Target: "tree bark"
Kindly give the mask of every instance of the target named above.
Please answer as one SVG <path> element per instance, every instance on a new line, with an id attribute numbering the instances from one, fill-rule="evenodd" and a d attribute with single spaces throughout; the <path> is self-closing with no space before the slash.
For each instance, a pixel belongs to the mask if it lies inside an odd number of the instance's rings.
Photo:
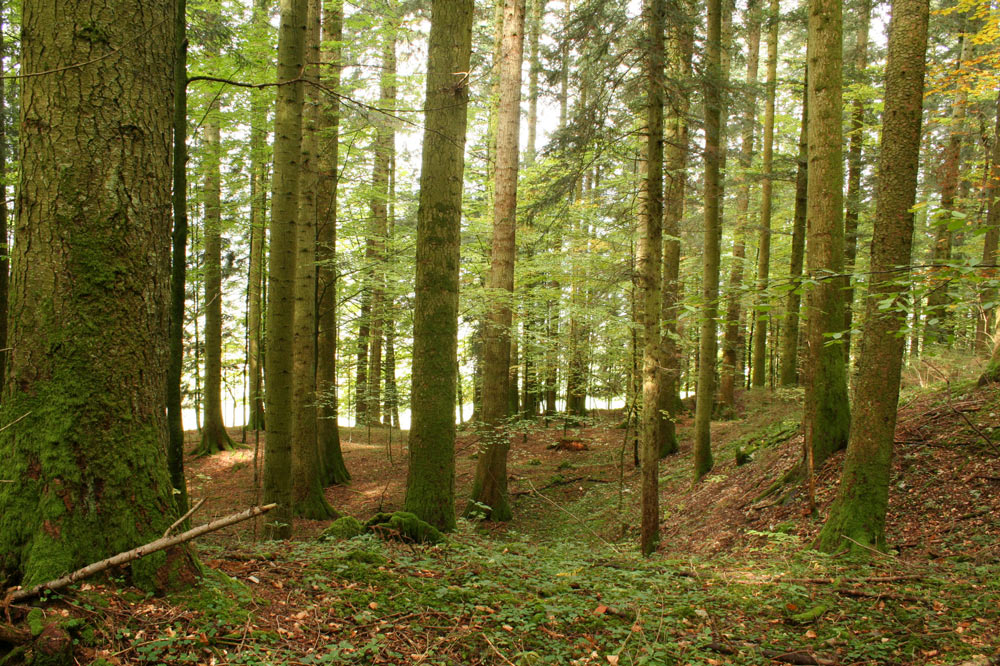
<path id="1" fill-rule="evenodd" d="M 815 545 L 825 551 L 853 550 L 864 551 L 866 546 L 885 550 L 886 544 L 884 529 L 905 336 L 898 335 L 906 321 L 905 299 L 909 281 L 897 271 L 909 265 L 913 231 L 913 211 L 917 185 L 929 3 L 925 0 L 893 0 L 890 28 L 883 126 L 878 174 L 877 208 L 872 247 L 872 279 L 866 304 L 865 330 L 859 357 L 854 418 L 838 496 Z"/>
<path id="2" fill-rule="evenodd" d="M 0 432 L 0 477 L 13 482 L 0 484 L 0 584 L 31 586 L 158 537 L 178 516 L 166 463 L 168 436 L 166 418 L 171 228 L 171 138 L 174 83 L 174 2 L 170 0 L 29 0 L 23 4 L 22 35 L 19 176 L 9 323 L 10 352 L 0 423 L 18 422 Z M 131 564 L 132 582 L 149 590 L 192 581 L 196 568 L 189 550 L 180 549 Z"/>
<path id="3" fill-rule="evenodd" d="M 784 387 L 796 386 L 799 382 L 798 369 L 799 343 L 799 314 L 801 302 L 801 281 L 804 259 L 806 224 L 808 165 L 808 98 L 804 86 L 803 93 L 802 116 L 798 152 L 789 280 L 790 284 L 786 299 L 782 332 L 780 366 L 780 385 Z"/>
<path id="4" fill-rule="evenodd" d="M 265 376 L 266 380 L 267 444 L 264 473 L 264 502 L 278 504 L 265 523 L 265 537 L 284 540 L 292 535 L 292 484 L 293 408 L 293 344 L 295 307 L 296 227 L 299 200 L 302 141 L 303 84 L 300 79 L 305 63 L 307 0 L 287 0 L 282 6 L 279 31 L 277 80 L 278 87 L 275 122 L 274 157 L 271 204 L 267 328 Z"/>
<path id="5" fill-rule="evenodd" d="M 409 464 L 404 508 L 442 530 L 455 528 L 454 487 L 455 405 L 456 397 L 460 229 L 473 12 L 473 0 L 432 0 L 420 193 L 417 224 L 413 362 L 411 400 L 412 419 L 409 440 Z"/>
<path id="6" fill-rule="evenodd" d="M 998 95 L 996 114 L 996 124 L 993 138 L 992 155 L 986 187 L 987 212 L 986 229 L 981 263 L 985 266 L 984 275 L 994 281 L 997 275 L 996 269 L 998 242 L 1000 238 L 1000 95 Z M 977 323 L 975 348 L 980 354 L 990 348 L 989 338 L 995 327 L 995 319 L 997 291 L 995 286 L 989 285 L 980 292 L 981 311 Z"/>

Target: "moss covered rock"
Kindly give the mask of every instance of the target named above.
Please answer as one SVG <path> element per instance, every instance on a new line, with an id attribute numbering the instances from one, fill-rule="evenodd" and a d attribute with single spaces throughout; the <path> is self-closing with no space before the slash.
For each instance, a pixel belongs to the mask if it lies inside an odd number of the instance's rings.
<path id="1" fill-rule="evenodd" d="M 351 516 L 344 516 L 335 521 L 321 533 L 319 540 L 346 540 L 361 535 L 365 530 L 365 526 L 358 520 Z"/>
<path id="2" fill-rule="evenodd" d="M 438 529 L 409 512 L 398 511 L 393 513 L 378 513 L 365 523 L 365 528 L 383 538 L 399 540 L 414 543 L 440 543 L 446 538 Z"/>

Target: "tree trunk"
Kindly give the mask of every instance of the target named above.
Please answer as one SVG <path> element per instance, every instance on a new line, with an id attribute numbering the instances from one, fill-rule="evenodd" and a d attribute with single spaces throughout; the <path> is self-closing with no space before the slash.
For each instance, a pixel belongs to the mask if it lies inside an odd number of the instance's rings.
<path id="1" fill-rule="evenodd" d="M 829 552 L 847 549 L 862 551 L 867 547 L 886 549 L 884 530 L 901 370 L 905 338 L 897 333 L 905 327 L 907 281 L 899 279 L 898 268 L 909 264 L 913 230 L 913 214 L 919 161 L 924 71 L 929 6 L 927 0 L 893 0 L 889 40 L 883 127 L 877 183 L 877 207 L 871 258 L 872 279 L 866 303 L 865 330 L 859 357 L 854 418 L 838 496 L 815 545 Z M 890 309 L 880 305 L 887 300 L 894 302 Z"/>
<path id="2" fill-rule="evenodd" d="M 317 240 L 318 279 L 317 292 L 317 393 L 319 398 L 317 433 L 318 443 L 323 459 L 323 485 L 345 484 L 351 478 L 344 461 L 341 446 L 338 419 L 339 412 L 337 376 L 338 331 L 337 320 L 337 285 L 338 273 L 336 250 L 338 215 L 337 217 L 340 106 L 339 98 L 327 94 L 319 119 L 323 139 L 318 161 Z M 343 26 L 343 0 L 335 0 L 324 4 L 321 43 L 332 45 L 321 53 L 321 82 L 326 90 L 339 90 L 342 65 L 341 45 Z"/>
<path id="3" fill-rule="evenodd" d="M 5 80 L 0 77 L 0 184 L 0 243 L 0 349 L 7 349 L 7 323 L 9 292 L 9 276 L 10 266 L 8 240 L 8 233 L 9 227 L 8 220 L 6 176 L 7 158 L 6 116 L 5 93 Z M 0 71 L 4 71 L 4 47 L 2 14 L 0 14 Z M 6 376 L 7 352 L 0 352 L 0 385 Z"/>
<path id="4" fill-rule="evenodd" d="M 701 320 L 699 336 L 699 363 L 695 421 L 694 462 L 694 479 L 699 480 L 713 468 L 710 427 L 713 406 L 717 344 L 716 330 L 717 304 L 719 292 L 721 219 L 720 214 L 721 185 L 720 180 L 720 158 L 721 88 L 723 84 L 721 60 L 722 0 L 707 0 L 707 18 L 705 108 L 704 234 Z"/>
<path id="5" fill-rule="evenodd" d="M 289 0 L 282 5 L 278 50 L 278 88 L 275 121 L 274 158 L 271 205 L 266 357 L 266 380 L 267 444 L 264 473 L 264 503 L 278 503 L 277 508 L 269 514 L 265 524 L 265 536 L 274 539 L 290 538 L 292 530 L 292 490 L 293 386 L 294 369 L 293 360 L 297 239 L 295 231 L 299 200 L 302 140 L 303 84 L 300 79 L 305 63 L 307 0 Z"/>
<path id="6" fill-rule="evenodd" d="M 506 521 L 512 517 L 507 488 L 507 455 L 510 444 L 506 421 L 509 415 L 509 399 L 512 313 L 511 298 L 513 294 L 521 85 L 521 73 L 523 57 L 523 30 L 525 22 L 525 0 L 504 0 L 504 11 L 497 134 L 495 198 L 493 212 L 493 234 L 491 248 L 491 266 L 487 286 L 496 298 L 486 323 L 485 336 L 485 360 L 483 394 L 483 418 L 486 448 L 479 455 L 469 503 L 465 514 L 486 513 L 486 518 L 497 521 Z"/>
<path id="7" fill-rule="evenodd" d="M 647 556 L 655 551 L 659 536 L 658 470 L 660 454 L 658 403 L 660 388 L 661 265 L 663 205 L 663 134 L 664 0 L 645 0 L 643 8 L 646 41 L 645 45 L 644 70 L 646 101 L 644 130 L 641 134 L 644 171 L 639 194 L 639 218 L 640 236 L 638 268 L 642 289 L 644 343 L 643 354 L 643 397 L 641 417 L 641 522 L 640 551 Z"/>
<path id="8" fill-rule="evenodd" d="M 0 413 L 0 479 L 12 481 L 0 484 L 0 585 L 32 586 L 159 537 L 178 515 L 165 459 L 168 436 L 166 419 L 171 231 L 171 139 L 174 80 L 174 2 L 166 0 L 28 0 L 23 3 L 18 203 L 10 297 L 8 373 Z M 190 583 L 197 570 L 189 550 L 177 548 L 131 563 L 132 583 L 149 590 Z M 55 69 L 57 76 L 37 75 Z"/>
<path id="9" fill-rule="evenodd" d="M 810 446 L 814 468 L 818 469 L 829 455 L 846 447 L 850 421 L 844 353 L 838 344 L 829 344 L 832 334 L 842 332 L 843 321 L 844 263 L 842 125 L 842 4 L 833 0 L 810 0 L 807 88 L 809 112 L 808 136 L 807 269 L 810 279 L 816 281 L 807 292 L 807 341 L 809 358 L 804 411 L 805 441 Z"/>
<path id="10" fill-rule="evenodd" d="M 292 474 L 293 514 L 318 521 L 333 516 L 334 512 L 323 495 L 322 478 L 322 460 L 318 446 L 316 398 L 316 264 L 317 256 L 316 233 L 318 179 L 317 168 L 317 126 L 320 102 L 318 88 L 310 84 L 304 92 L 301 131 L 301 156 L 299 166 L 299 192 L 296 225 L 296 261 L 295 270 L 293 344 L 293 399 Z M 308 0 L 306 27 L 306 65 L 301 77 L 308 82 L 318 83 L 321 10 L 320 0 Z"/>
<path id="11" fill-rule="evenodd" d="M 471 53 L 473 0 L 432 0 L 420 191 L 417 224 L 413 362 L 411 400 L 412 419 L 409 440 L 409 464 L 404 508 L 440 529 L 455 529 L 454 472 L 455 421 L 461 211 L 468 96 L 468 75 Z"/>
<path id="12" fill-rule="evenodd" d="M 765 101 L 765 111 L 762 160 L 761 210 L 758 249 L 756 295 L 755 326 L 751 367 L 752 371 L 751 384 L 753 388 L 763 388 L 766 380 L 767 330 L 771 321 L 768 290 L 770 260 L 772 201 L 773 182 L 772 175 L 775 114 L 775 101 L 780 11 L 778 0 L 770 0 L 769 7 L 767 49 L 768 47 Z"/>
<path id="13" fill-rule="evenodd" d="M 790 265 L 789 274 L 790 289 L 787 293 L 782 331 L 780 366 L 780 385 L 785 387 L 798 385 L 799 325 L 799 313 L 801 301 L 800 288 L 804 260 L 807 202 L 808 144 L 808 97 L 804 88 L 798 153 Z"/>
<path id="14" fill-rule="evenodd" d="M 746 260 L 746 237 L 749 224 L 748 215 L 751 194 L 750 169 L 753 161 L 757 102 L 757 89 L 761 24 L 760 0 L 749 0 L 745 13 L 747 26 L 747 62 L 746 85 L 742 122 L 742 142 L 739 160 L 739 169 L 737 177 L 736 225 L 734 231 L 733 257 L 729 276 L 722 361 L 719 379 L 718 409 L 720 413 L 731 414 L 735 407 L 735 382 L 738 359 L 742 354 L 741 306 Z"/>
<path id="15" fill-rule="evenodd" d="M 996 280 L 997 272 L 994 267 L 997 262 L 998 239 L 1000 239 L 1000 95 L 998 95 L 996 115 L 996 124 L 993 138 L 992 155 L 989 166 L 989 175 L 985 189 L 987 204 L 986 232 L 984 236 L 984 244 L 981 263 L 988 268 L 984 269 L 986 275 L 992 280 Z M 980 292 L 981 309 L 976 329 L 976 351 L 982 353 L 990 348 L 990 337 L 995 327 L 995 319 L 997 290 L 995 286 L 989 285 Z"/>
<path id="16" fill-rule="evenodd" d="M 863 99 L 859 95 L 851 102 L 851 128 L 849 137 L 847 162 L 848 168 L 845 221 L 846 261 L 846 271 L 852 275 L 850 285 L 845 295 L 845 321 L 844 348 L 845 358 L 849 365 L 852 339 L 854 288 L 853 283 L 853 276 L 857 254 L 859 217 L 862 207 L 861 195 L 862 157 L 865 129 L 864 125 L 865 107 Z M 854 75 L 857 82 L 862 83 L 867 81 L 866 70 L 867 66 L 868 38 L 872 0 L 861 0 L 859 15 L 860 24 L 856 39 L 854 58 Z"/>

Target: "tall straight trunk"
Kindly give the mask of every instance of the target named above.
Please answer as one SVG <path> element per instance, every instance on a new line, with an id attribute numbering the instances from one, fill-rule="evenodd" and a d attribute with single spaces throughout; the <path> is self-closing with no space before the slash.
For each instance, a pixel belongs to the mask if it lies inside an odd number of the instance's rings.
<path id="1" fill-rule="evenodd" d="M 187 205 L 187 99 L 186 95 L 187 73 L 186 0 L 177 0 L 174 19 L 174 80 L 172 192 L 171 202 L 173 219 L 170 289 L 169 360 L 167 371 L 166 403 L 168 432 L 167 462 L 179 514 L 186 514 L 188 502 L 184 463 L 183 397 L 182 393 L 184 326 L 186 291 L 186 250 L 188 230 Z M 3 246 L 0 250 L 4 256 L 0 265 L 0 277 L 3 281 L 3 308 L 0 312 L 3 334 L 0 344 L 6 349 L 7 261 L 7 232 L 6 191 L 0 191 L 0 214 Z M 3 79 L 0 77 L 0 179 L 5 173 L 6 143 L 4 134 Z M 6 352 L 0 355 L 0 383 L 5 376 Z M 0 23 L 0 53 L 2 53 L 2 23 Z M 0 71 L 3 71 L 3 60 L 0 56 Z"/>
<path id="2" fill-rule="evenodd" d="M 927 0 L 893 0 L 889 39 L 883 126 L 877 184 L 877 207 L 872 246 L 872 278 L 866 303 L 865 327 L 859 359 L 854 417 L 838 495 L 816 543 L 825 551 L 855 550 L 866 554 L 871 548 L 886 549 L 885 523 L 900 380 L 905 338 L 897 334 L 905 325 L 905 309 L 901 307 L 908 291 L 907 281 L 899 279 L 898 268 L 909 265 L 914 223 L 912 208 L 915 200 L 919 162 L 924 70 L 929 4 Z M 881 306 L 887 300 L 894 302 L 891 308 Z"/>
<path id="3" fill-rule="evenodd" d="M 831 334 L 843 330 L 844 261 L 842 127 L 842 3 L 832 0 L 810 0 L 809 11 L 807 92 L 810 117 L 808 131 L 807 271 L 810 278 L 816 281 L 807 292 L 807 310 L 808 379 L 806 383 L 804 419 L 806 445 L 811 448 L 812 466 L 817 469 L 830 455 L 846 446 L 850 422 L 845 358 L 841 346 L 828 344 Z"/>
<path id="4" fill-rule="evenodd" d="M 395 137 L 391 117 L 383 116 L 379 121 L 376 130 L 368 238 L 372 252 L 369 281 L 371 288 L 371 315 L 369 369 L 368 373 L 366 417 L 371 424 L 378 424 L 381 420 L 381 403 L 382 353 L 385 323 L 387 316 L 385 301 L 386 246 L 388 227 L 388 214 L 391 167 L 394 161 Z M 396 36 L 398 19 L 390 15 L 386 20 L 382 44 L 382 54 L 379 107 L 393 113 L 396 101 Z"/>
<path id="5" fill-rule="evenodd" d="M 799 313 L 801 301 L 800 289 L 804 258 L 806 225 L 808 158 L 808 99 L 804 86 L 797 167 L 790 266 L 789 273 L 790 288 L 787 293 L 782 328 L 780 363 L 780 385 L 785 387 L 798 385 L 799 325 Z"/>
<path id="6" fill-rule="evenodd" d="M 536 276 L 525 288 L 528 301 L 523 322 L 523 341 L 521 355 L 523 363 L 522 419 L 532 419 L 537 416 L 540 402 L 541 372 L 544 366 L 539 362 L 538 353 L 541 346 L 538 339 L 544 328 L 544 316 L 539 314 L 541 305 L 531 294 L 543 285 Z M 530 9 L 527 28 L 528 50 L 528 99 L 527 144 L 524 159 L 525 166 L 529 168 L 535 165 L 537 148 L 538 103 L 539 91 L 538 82 L 541 69 L 539 43 L 546 0 L 530 0 Z M 528 249 L 526 258 L 531 256 Z"/>
<path id="7" fill-rule="evenodd" d="M 318 157 L 317 242 L 317 383 L 318 405 L 317 440 L 323 459 L 323 486 L 345 483 L 351 479 L 342 455 L 338 420 L 339 414 L 337 372 L 338 335 L 337 314 L 337 286 L 338 270 L 336 262 L 339 139 L 340 107 L 339 98 L 326 94 L 319 118 L 320 130 L 320 148 Z M 326 90 L 339 90 L 342 66 L 343 0 L 328 0 L 323 7 L 321 44 L 329 45 L 320 54 L 321 65 L 320 82 Z"/>
<path id="8" fill-rule="evenodd" d="M 205 329 L 204 424 L 200 443 L 194 450 L 195 455 L 208 455 L 224 450 L 231 450 L 234 445 L 225 428 L 222 406 L 222 276 L 221 253 L 222 231 L 221 202 L 221 157 L 222 153 L 219 121 L 215 114 L 218 108 L 211 108 L 205 125 L 204 140 L 205 153 L 204 166 L 204 190 L 205 194 L 204 213 L 204 273 Z"/>
<path id="9" fill-rule="evenodd" d="M 262 344 L 263 340 L 263 291 L 265 252 L 267 195 L 266 190 L 266 113 L 262 91 L 251 89 L 250 138 L 250 262 L 248 274 L 248 324 L 247 367 L 249 379 L 249 427 L 257 431 L 265 427 Z M 252 19 L 259 30 L 267 20 L 268 5 L 266 0 L 255 0 Z"/>
<path id="10" fill-rule="evenodd" d="M 772 177 L 775 111 L 775 101 L 780 13 L 779 0 L 770 0 L 767 46 L 768 50 L 766 79 L 764 133 L 763 137 L 760 227 L 759 231 L 756 293 L 756 320 L 751 367 L 752 371 L 751 385 L 756 388 L 763 388 L 766 380 L 767 330 L 771 320 L 768 305 L 768 289 L 770 258 L 773 180 Z"/>
<path id="11" fill-rule="evenodd" d="M 582 258 L 586 251 L 583 244 L 583 238 L 586 234 L 586 225 L 581 212 L 571 224 L 570 251 L 571 275 L 570 284 L 569 347 L 566 377 L 566 413 L 571 416 L 582 417 L 586 415 L 586 384 L 587 370 L 585 365 L 584 350 L 586 333 L 585 314 L 586 289 L 583 284 L 584 274 Z M 585 205 L 586 175 L 581 175 L 577 180 L 573 202 L 577 211 L 582 211 Z M 582 85 L 580 107 L 586 107 L 588 89 L 587 85 Z"/>
<path id="12" fill-rule="evenodd" d="M 757 102 L 757 89 L 761 24 L 760 0 L 749 0 L 745 13 L 747 26 L 747 57 L 746 90 L 744 94 L 739 169 L 736 179 L 737 191 L 736 214 L 732 263 L 728 282 L 726 315 L 722 359 L 719 380 L 718 408 L 722 412 L 731 412 L 735 407 L 735 378 L 739 358 L 742 354 L 741 306 L 746 260 L 746 241 L 751 193 L 750 169 L 753 161 Z"/>
<path id="13" fill-rule="evenodd" d="M 404 508 L 440 529 L 455 529 L 454 489 L 455 404 L 456 400 L 460 229 L 468 96 L 468 76 L 472 42 L 473 0 L 432 0 L 431 32 L 429 37 L 422 164 L 417 225 L 413 363 L 411 399 L 412 419 L 409 440 L 409 464 Z"/>
<path id="14" fill-rule="evenodd" d="M 507 488 L 507 458 L 510 442 L 506 427 L 509 410 L 512 308 L 511 301 L 514 285 L 514 272 L 521 85 L 521 73 L 523 57 L 523 30 L 525 22 L 525 0 L 505 0 L 504 9 L 497 133 L 491 264 L 487 285 L 499 301 L 493 304 L 484 330 L 485 356 L 483 395 L 483 422 L 487 432 L 485 449 L 478 458 L 467 514 L 486 513 L 486 518 L 497 521 L 508 521 L 512 516 Z"/>
<path id="15" fill-rule="evenodd" d="M 694 462 L 694 479 L 699 480 L 713 468 L 710 431 L 714 392 L 714 376 L 717 352 L 716 321 L 718 306 L 720 263 L 721 202 L 720 155 L 722 148 L 720 141 L 722 70 L 721 38 L 722 28 L 722 0 L 707 0 L 706 78 L 705 83 L 704 234 L 701 321 L 699 335 L 699 363 L 695 421 Z"/>
<path id="16" fill-rule="evenodd" d="M 672 23 L 669 56 L 669 66 L 679 84 L 674 87 L 667 102 L 668 117 L 665 121 L 664 145 L 665 161 L 665 187 L 663 213 L 663 275 L 661 313 L 663 325 L 661 360 L 662 370 L 658 402 L 660 419 L 661 457 L 677 452 L 679 448 L 676 435 L 675 418 L 681 409 L 679 401 L 680 363 L 680 346 L 677 342 L 679 334 L 677 322 L 680 293 L 679 269 L 680 259 L 680 222 L 684 217 L 687 170 L 689 95 L 693 53 L 693 29 L 689 22 L 683 19 Z M 677 16 L 688 17 L 691 9 L 684 0 L 674 0 L 670 8 Z"/>
<path id="17" fill-rule="evenodd" d="M 639 192 L 639 215 L 640 237 L 638 266 L 642 289 L 644 343 L 643 354 L 643 397 L 641 419 L 641 523 L 640 550 L 646 556 L 655 551 L 659 536 L 658 469 L 661 446 L 659 439 L 658 397 L 660 393 L 661 334 L 661 269 L 663 202 L 663 156 L 664 136 L 663 127 L 664 15 L 664 0 L 645 0 L 643 8 L 646 37 L 644 67 L 646 102 L 642 150 L 645 168 Z"/>
<path id="18" fill-rule="evenodd" d="M 0 188 L 0 349 L 7 349 L 7 324 L 9 289 L 9 272 L 8 221 L 6 178 L 7 139 L 5 129 L 6 122 L 5 89 L 5 80 L 0 76 L 0 183 L 4 183 Z M 3 49 L 5 45 L 3 37 L 3 16 L 0 12 L 0 71 L 4 71 Z M 8 352 L 4 351 L 0 353 L 0 387 L 6 375 L 7 357 Z M 173 457 L 171 461 L 172 481 L 175 481 L 173 471 Z M 179 502 L 186 502 L 186 498 L 179 497 Z M 176 38 L 184 39 L 183 33 Z M 181 490 L 186 494 L 183 483 Z M 178 380 L 178 403 L 179 401 L 179 384 Z M 183 474 L 181 469 L 181 479 L 183 479 Z"/>
<path id="19" fill-rule="evenodd" d="M 945 147 L 939 174 L 940 192 L 940 211 L 934 223 L 935 233 L 931 262 L 940 274 L 952 259 L 953 233 L 950 224 L 955 213 L 959 212 L 955 201 L 958 191 L 961 156 L 965 130 L 964 126 L 967 113 L 967 87 L 959 86 L 953 102 L 947 143 Z M 927 322 L 924 335 L 925 343 L 943 343 L 954 330 L 948 306 L 953 302 L 948 275 L 941 275 L 927 296 Z M 968 22 L 963 20 L 963 33 L 959 36 L 960 43 L 959 56 L 955 64 L 955 70 L 960 70 L 967 59 L 971 41 L 964 33 Z"/>
<path id="20" fill-rule="evenodd" d="M 265 360 L 267 429 L 264 477 L 264 502 L 279 504 L 265 519 L 265 537 L 277 539 L 290 538 L 292 531 L 292 516 L 293 344 L 297 237 L 295 228 L 298 212 L 302 150 L 303 83 L 300 78 L 305 65 L 307 0 L 285 0 L 282 5 L 278 49 L 278 87 L 275 119 L 274 160 L 271 203 L 266 354 Z"/>
<path id="21" fill-rule="evenodd" d="M 985 190 L 987 207 L 986 230 L 981 262 L 990 278 L 995 279 L 998 272 L 993 267 L 997 262 L 998 239 L 1000 239 L 1000 95 L 998 95 L 992 153 Z M 981 311 L 977 321 L 975 347 L 978 353 L 988 352 L 990 345 L 990 336 L 994 331 L 996 306 L 993 304 L 997 296 L 997 289 L 990 284 L 980 292 Z"/>
<path id="22" fill-rule="evenodd" d="M 0 585 L 32 586 L 159 537 L 178 515 L 165 459 L 168 440 L 166 409 L 170 285 L 171 207 L 171 140 L 175 52 L 173 0 L 27 0 L 22 4 L 21 83 L 16 233 L 12 245 L 7 380 L 2 401 L 0 448 L 0 550 Z M 130 566 L 132 583 L 150 590 L 192 579 L 198 571 L 187 549 L 173 549 L 135 561 Z"/>
<path id="23" fill-rule="evenodd" d="M 358 330 L 356 344 L 355 391 L 354 401 L 355 411 L 355 425 L 360 426 L 367 423 L 367 411 L 369 391 L 369 357 L 371 312 L 371 290 L 367 275 L 362 277 L 360 309 L 358 316 Z M 373 256 L 370 250 L 366 248 L 366 261 L 371 263 Z"/>
<path id="24" fill-rule="evenodd" d="M 334 512 L 323 495 L 322 459 L 318 445 L 316 397 L 316 265 L 317 255 L 316 232 L 318 177 L 317 132 L 320 98 L 317 85 L 309 85 L 305 91 L 302 113 L 298 211 L 295 223 L 296 245 L 293 334 L 293 399 L 292 476 L 293 514 L 302 517 L 320 520 L 333 516 Z M 320 0 L 307 0 L 306 63 L 302 76 L 305 82 L 318 83 L 321 11 Z"/>
<path id="25" fill-rule="evenodd" d="M 851 126 L 848 143 L 847 168 L 848 166 L 845 221 L 846 261 L 846 271 L 852 275 L 849 287 L 845 294 L 845 323 L 844 346 L 845 360 L 850 361 L 852 336 L 854 291 L 853 276 L 857 254 L 859 220 L 862 207 L 861 195 L 862 155 L 864 143 L 864 127 L 865 105 L 860 95 L 851 102 Z M 857 82 L 866 82 L 869 26 L 872 4 L 871 0 L 861 0 L 859 16 L 860 24 L 856 39 L 854 55 L 854 76 Z"/>

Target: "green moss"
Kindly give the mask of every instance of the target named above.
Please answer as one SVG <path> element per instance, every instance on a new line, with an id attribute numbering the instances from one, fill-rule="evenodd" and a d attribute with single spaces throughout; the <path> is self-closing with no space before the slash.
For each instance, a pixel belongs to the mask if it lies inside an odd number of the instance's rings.
<path id="1" fill-rule="evenodd" d="M 36 637 L 40 635 L 45 626 L 45 619 L 44 612 L 39 608 L 32 608 L 27 617 L 26 622 L 32 635 Z"/>
<path id="2" fill-rule="evenodd" d="M 393 513 L 379 513 L 365 523 L 365 528 L 383 538 L 419 543 L 441 543 L 445 537 L 438 529 L 409 512 L 398 511 Z"/>
<path id="3" fill-rule="evenodd" d="M 349 539 L 361 535 L 365 530 L 365 526 L 358 520 L 351 516 L 343 516 L 335 521 L 321 533 L 319 540 L 340 540 Z"/>
<path id="4" fill-rule="evenodd" d="M 387 563 L 387 558 L 381 554 L 373 551 L 361 549 L 349 552 L 342 557 L 341 560 L 349 562 L 368 564 L 379 566 L 383 565 Z"/>
<path id="5" fill-rule="evenodd" d="M 197 585 L 174 597 L 177 603 L 201 614 L 202 618 L 210 625 L 228 627 L 243 626 L 251 615 L 249 609 L 253 600 L 249 589 L 242 583 L 217 570 L 207 569 L 206 574 Z"/>

